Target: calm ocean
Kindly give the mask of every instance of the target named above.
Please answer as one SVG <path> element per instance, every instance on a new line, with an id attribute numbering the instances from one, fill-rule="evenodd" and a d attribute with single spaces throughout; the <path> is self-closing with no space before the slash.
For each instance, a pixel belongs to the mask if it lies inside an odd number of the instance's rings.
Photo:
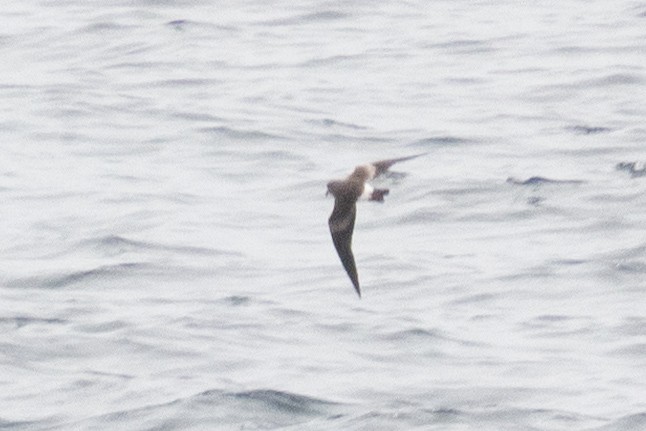
<path id="1" fill-rule="evenodd" d="M 0 17 L 0 430 L 323 430 L 632 431 L 646 428 L 646 2 L 632 0 L 494 1 L 281 1 L 119 0 L 111 2 L 72 0 L 7 0 Z M 429 154 L 394 166 L 395 174 L 377 184 L 391 189 L 384 204 L 359 203 L 353 246 L 364 296 L 358 299 L 333 247 L 327 224 L 334 200 L 325 196 L 327 180 L 347 176 L 357 164 L 425 152 Z"/>

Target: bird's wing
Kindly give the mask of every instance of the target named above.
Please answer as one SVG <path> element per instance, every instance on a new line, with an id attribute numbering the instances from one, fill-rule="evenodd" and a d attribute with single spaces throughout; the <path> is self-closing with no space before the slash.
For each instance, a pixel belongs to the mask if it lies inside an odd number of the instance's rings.
<path id="1" fill-rule="evenodd" d="M 401 158 L 391 159 L 379 161 L 371 163 L 375 168 L 375 172 L 374 177 L 376 177 L 382 174 L 387 171 L 390 167 L 396 163 L 416 158 L 428 153 L 421 153 L 418 154 Z"/>
<path id="2" fill-rule="evenodd" d="M 342 196 L 336 198 L 334 208 L 329 220 L 329 225 L 332 238 L 336 249 L 342 263 L 359 297 L 361 297 L 361 293 L 355 261 L 351 247 L 353 231 L 356 217 L 356 205 L 354 200 L 346 199 Z"/>

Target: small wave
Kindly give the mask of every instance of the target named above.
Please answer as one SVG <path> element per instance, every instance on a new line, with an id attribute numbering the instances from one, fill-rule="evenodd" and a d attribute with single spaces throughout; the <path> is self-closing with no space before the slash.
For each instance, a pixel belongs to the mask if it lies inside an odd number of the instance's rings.
<path id="1" fill-rule="evenodd" d="M 301 21 L 317 22 L 322 21 L 331 21 L 343 19 L 349 16 L 348 14 L 336 11 L 330 11 L 324 11 L 308 14 L 301 16 Z"/>
<path id="2" fill-rule="evenodd" d="M 8 282 L 10 287 L 17 287 L 46 288 L 51 289 L 63 288 L 84 282 L 104 279 L 118 277 L 150 269 L 152 265 L 145 263 L 123 263 L 119 264 L 102 266 L 89 270 L 75 271 L 63 274 L 59 274 L 44 276 L 29 277 Z"/>
<path id="3" fill-rule="evenodd" d="M 641 430 L 646 429 L 646 412 L 638 413 L 637 414 L 627 415 L 617 419 L 610 423 L 603 426 L 597 428 L 589 429 L 589 431 L 624 431 Z"/>
<path id="4" fill-rule="evenodd" d="M 340 142 L 345 143 L 349 142 L 360 143 L 367 143 L 372 144 L 380 142 L 389 142 L 391 139 L 375 136 L 354 136 L 350 134 L 338 133 L 332 133 L 328 134 L 317 135 L 317 139 L 324 142 Z"/>
<path id="5" fill-rule="evenodd" d="M 166 22 L 165 25 L 170 28 L 177 31 L 184 31 L 190 28 L 195 27 L 205 27 L 210 29 L 228 31 L 233 31 L 237 30 L 236 27 L 228 25 L 223 25 L 212 23 L 207 23 L 205 22 L 186 19 L 177 19 Z"/>
<path id="6" fill-rule="evenodd" d="M 294 152 L 285 150 L 265 150 L 253 154 L 262 164 L 266 164 L 268 160 L 292 161 L 303 162 L 306 160 L 302 155 L 296 154 Z"/>
<path id="7" fill-rule="evenodd" d="M 589 135 L 595 134 L 606 133 L 612 131 L 612 129 L 607 127 L 598 126 L 573 125 L 575 126 L 570 126 L 566 127 L 566 129 L 578 134 Z"/>
<path id="8" fill-rule="evenodd" d="M 97 33 L 102 35 L 109 32 L 116 32 L 123 31 L 126 27 L 126 26 L 112 22 L 97 22 L 99 23 L 94 23 L 86 26 L 80 29 L 79 32 L 82 33 L 96 34 Z"/>
<path id="9" fill-rule="evenodd" d="M 158 69 L 175 66 L 175 63 L 170 62 L 158 61 L 149 61 L 142 60 L 138 61 L 127 61 L 119 62 L 105 66 L 105 70 L 131 70 L 139 72 L 142 70 L 151 69 L 151 70 Z"/>
<path id="10" fill-rule="evenodd" d="M 443 420 L 452 419 L 452 420 L 461 416 L 465 414 L 463 411 L 453 408 L 438 408 L 429 410 L 429 412 L 437 416 L 438 420 Z"/>
<path id="11" fill-rule="evenodd" d="M 646 256 L 646 245 L 640 245 L 635 247 L 622 249 L 612 258 L 619 260 L 628 259 L 642 258 Z"/>
<path id="12" fill-rule="evenodd" d="M 344 19 L 350 15 L 344 13 L 330 10 L 331 11 L 323 11 L 306 14 L 302 14 L 290 17 L 271 20 L 260 23 L 261 25 L 274 26 L 299 25 L 311 23 L 315 23 L 326 22 Z"/>
<path id="13" fill-rule="evenodd" d="M 481 343 L 455 338 L 447 335 L 438 330 L 415 327 L 386 334 L 383 338 L 390 341 L 410 342 L 418 344 L 425 342 L 432 342 L 435 346 L 437 343 L 446 342 L 466 346 L 481 346 Z"/>
<path id="14" fill-rule="evenodd" d="M 188 120 L 192 122 L 209 122 L 211 123 L 219 121 L 225 122 L 227 120 L 223 117 L 221 117 L 210 114 L 198 112 L 173 112 L 170 117 L 183 120 Z"/>
<path id="15" fill-rule="evenodd" d="M 0 318 L 0 325 L 4 324 L 15 325 L 16 329 L 18 329 L 29 325 L 36 324 L 44 324 L 48 325 L 57 324 L 63 324 L 67 322 L 66 320 L 57 318 L 44 318 L 21 316 L 16 316 L 14 317 L 4 317 Z"/>
<path id="16" fill-rule="evenodd" d="M 446 339 L 445 337 L 440 335 L 438 331 L 421 328 L 412 328 L 403 330 L 390 333 L 384 336 L 385 339 L 402 341 L 403 340 L 422 340 L 420 339 L 435 340 Z"/>
<path id="17" fill-rule="evenodd" d="M 147 248 L 145 243 L 128 239 L 120 236 L 115 235 L 111 235 L 89 241 L 85 243 L 95 245 L 101 248 L 114 250 L 121 252 L 125 250 L 131 250 L 141 248 Z"/>
<path id="18" fill-rule="evenodd" d="M 469 39 L 459 39 L 440 43 L 427 44 L 424 48 L 437 49 L 441 49 L 453 55 L 458 54 L 486 53 L 498 50 L 489 41 Z"/>
<path id="19" fill-rule="evenodd" d="M 193 24 L 193 22 L 189 20 L 183 19 L 176 19 L 178 20 L 173 20 L 166 23 L 167 26 L 171 27 L 176 30 L 181 31 L 182 31 L 189 25 Z"/>
<path id="20" fill-rule="evenodd" d="M 635 74 L 621 73 L 617 73 L 604 76 L 593 80 L 588 81 L 581 83 L 585 86 L 612 86 L 635 85 L 642 84 L 644 80 L 641 76 Z"/>
<path id="21" fill-rule="evenodd" d="M 630 260 L 628 261 L 624 261 L 616 264 L 615 269 L 620 272 L 630 274 L 646 274 L 646 263 L 639 261 Z"/>
<path id="22" fill-rule="evenodd" d="M 641 336 L 646 333 L 646 319 L 642 318 L 634 317 L 625 320 L 623 324 L 621 324 L 617 331 L 625 336 Z"/>
<path id="23" fill-rule="evenodd" d="M 306 67 L 310 67 L 332 65 L 337 65 L 342 62 L 358 60 L 364 56 L 358 54 L 356 55 L 336 55 L 317 58 L 313 58 L 302 63 L 301 62 L 301 66 Z"/>
<path id="24" fill-rule="evenodd" d="M 533 206 L 540 206 L 545 200 L 545 198 L 537 196 L 534 196 L 527 198 L 527 204 Z"/>
<path id="25" fill-rule="evenodd" d="M 536 317 L 534 320 L 542 322 L 560 322 L 567 321 L 573 319 L 572 317 L 563 315 L 557 315 L 547 314 L 545 315 L 541 315 Z"/>
<path id="26" fill-rule="evenodd" d="M 15 431 L 23 430 L 46 429 L 50 429 L 51 423 L 48 421 L 11 421 L 5 420 L 0 418 L 0 429 L 3 430 L 17 430 Z"/>
<path id="27" fill-rule="evenodd" d="M 236 306 L 249 305 L 252 301 L 250 297 L 246 296 L 232 295 L 234 296 L 229 296 L 222 299 L 220 301 L 225 303 L 229 305 Z"/>
<path id="28" fill-rule="evenodd" d="M 576 266 L 588 263 L 590 262 L 589 260 L 581 259 L 569 259 L 565 258 L 563 259 L 556 259 L 551 261 L 552 264 L 559 266 Z"/>
<path id="29" fill-rule="evenodd" d="M 496 300 L 497 296 L 489 293 L 482 293 L 478 294 L 468 295 L 464 297 L 453 300 L 452 304 L 456 305 L 460 304 L 464 304 L 479 303 Z"/>
<path id="30" fill-rule="evenodd" d="M 520 180 L 513 177 L 508 177 L 506 182 L 510 184 L 525 186 L 532 186 L 548 184 L 582 184 L 585 182 L 581 180 L 559 180 L 538 176 L 533 176 L 525 180 Z"/>
<path id="31" fill-rule="evenodd" d="M 90 323 L 78 325 L 77 328 L 80 331 L 86 333 L 107 333 L 117 331 L 128 326 L 127 323 L 121 320 L 113 320 L 97 323 Z"/>
<path id="32" fill-rule="evenodd" d="M 178 88 L 183 87 L 190 88 L 188 87 L 204 88 L 212 85 L 221 83 L 222 81 L 218 79 L 190 78 L 179 78 L 177 79 L 165 79 L 161 80 L 151 81 L 141 85 L 142 87 L 149 88 Z"/>
<path id="33" fill-rule="evenodd" d="M 446 219 L 445 214 L 427 207 L 421 207 L 423 208 L 418 208 L 408 213 L 401 216 L 397 217 L 397 224 L 424 224 L 432 222 L 437 222 Z"/>
<path id="34" fill-rule="evenodd" d="M 646 343 L 635 343 L 630 345 L 619 348 L 613 351 L 614 354 L 623 358 L 631 356 L 637 359 L 642 358 L 646 356 Z"/>
<path id="35" fill-rule="evenodd" d="M 207 127 L 199 129 L 200 132 L 208 134 L 221 136 L 236 140 L 255 140 L 278 139 L 286 139 L 282 136 L 254 130 L 241 130 L 223 126 L 221 127 Z"/>
<path id="36" fill-rule="evenodd" d="M 147 429 L 178 429 L 186 427 L 175 427 L 175 418 L 191 418 L 195 429 L 219 429 L 223 426 L 238 427 L 243 423 L 251 429 L 274 429 L 289 426 L 296 426 L 315 417 L 328 418 L 336 413 L 330 410 L 338 404 L 301 395 L 274 390 L 256 390 L 241 392 L 229 392 L 217 389 L 213 389 L 183 398 L 136 408 L 116 411 L 88 418 L 70 425 L 85 429 L 106 429 L 141 428 L 142 421 L 148 424 Z"/>
<path id="37" fill-rule="evenodd" d="M 637 162 L 621 162 L 616 165 L 616 170 L 628 172 L 631 176 L 633 178 L 641 177 L 646 175 L 646 164 L 639 167 L 638 166 Z"/>
<path id="38" fill-rule="evenodd" d="M 110 256 L 115 256 L 130 252 L 143 251 L 166 251 L 176 253 L 182 253 L 191 255 L 214 256 L 220 256 L 224 255 L 233 256 L 239 256 L 239 253 L 235 252 L 195 246 L 175 245 L 171 245 L 149 242 L 133 240 L 117 235 L 109 235 L 107 236 L 85 241 L 80 244 L 83 246 L 96 249 Z"/>
<path id="39" fill-rule="evenodd" d="M 469 142 L 469 140 L 460 137 L 450 136 L 439 136 L 435 137 L 430 137 L 417 140 L 408 145 L 411 146 L 448 146 L 453 145 L 464 144 Z"/>
<path id="40" fill-rule="evenodd" d="M 334 403 L 306 396 L 285 392 L 273 390 L 253 390 L 253 391 L 233 393 L 231 396 L 237 399 L 260 402 L 272 408 L 297 414 L 307 414 L 320 411 L 320 407 L 334 405 Z"/>
<path id="41" fill-rule="evenodd" d="M 356 124 L 343 122 L 335 120 L 328 118 L 324 118 L 321 122 L 324 126 L 329 127 L 341 127 L 358 130 L 366 130 L 367 128 L 368 127 L 358 125 Z"/>

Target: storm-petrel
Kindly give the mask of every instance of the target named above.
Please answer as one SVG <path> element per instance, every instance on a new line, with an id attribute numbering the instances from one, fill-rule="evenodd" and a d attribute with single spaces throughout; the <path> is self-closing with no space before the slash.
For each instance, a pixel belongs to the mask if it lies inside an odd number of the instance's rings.
<path id="1" fill-rule="evenodd" d="M 389 193 L 389 189 L 382 189 L 374 188 L 367 182 L 384 173 L 395 163 L 412 159 L 424 154 L 419 154 L 406 157 L 379 161 L 364 165 L 357 166 L 351 175 L 344 180 L 338 180 L 330 181 L 327 185 L 327 193 L 333 195 L 335 199 L 335 205 L 328 222 L 334 244 L 341 261 L 357 293 L 361 298 L 361 293 L 355 261 L 351 247 L 352 243 L 352 238 L 356 215 L 356 203 L 358 199 L 365 199 L 380 202 L 384 202 L 384 196 Z"/>

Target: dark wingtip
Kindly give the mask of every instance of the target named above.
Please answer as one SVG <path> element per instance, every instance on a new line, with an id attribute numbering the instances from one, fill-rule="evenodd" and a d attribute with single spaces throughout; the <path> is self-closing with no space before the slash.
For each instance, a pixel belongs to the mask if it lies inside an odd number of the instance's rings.
<path id="1" fill-rule="evenodd" d="M 401 162 L 406 161 L 423 156 L 429 154 L 429 152 L 422 152 L 424 153 L 420 153 L 404 157 L 395 159 L 392 160 L 395 162 Z"/>
<path id="2" fill-rule="evenodd" d="M 347 274 L 349 275 L 354 288 L 360 299 L 361 297 L 361 291 L 359 282 L 358 277 L 357 275 L 351 276 L 353 275 Z"/>
<path id="3" fill-rule="evenodd" d="M 424 156 L 429 154 L 429 152 L 423 152 L 425 153 L 421 153 L 402 158 L 397 160 L 397 162 L 401 162 L 411 160 L 419 157 Z"/>
<path id="4" fill-rule="evenodd" d="M 393 159 L 384 160 L 371 163 L 376 167 L 376 171 L 375 176 L 378 176 L 386 172 L 393 164 L 413 159 L 422 156 L 429 154 L 428 152 L 423 152 L 425 153 L 421 153 L 405 157 Z"/>

